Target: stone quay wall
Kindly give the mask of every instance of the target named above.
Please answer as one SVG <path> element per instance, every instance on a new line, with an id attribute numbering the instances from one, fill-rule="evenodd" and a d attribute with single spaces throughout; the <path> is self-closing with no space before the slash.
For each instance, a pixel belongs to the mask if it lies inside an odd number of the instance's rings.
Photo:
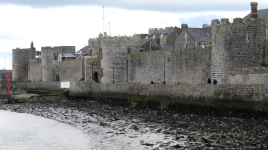
<path id="1" fill-rule="evenodd" d="M 127 97 L 136 96 L 142 97 L 146 99 L 154 99 L 160 101 L 164 106 L 170 102 L 179 101 L 199 103 L 203 104 L 207 103 L 219 105 L 240 104 L 253 108 L 268 107 L 268 85 L 263 84 L 253 85 L 210 85 L 206 84 L 192 85 L 169 85 L 147 84 L 127 84 L 123 83 L 119 84 L 101 84 L 96 82 L 76 81 L 71 81 L 69 90 L 71 94 L 74 93 L 86 93 L 90 95 L 109 96 Z M 45 90 L 51 92 L 58 92 L 66 89 L 60 88 L 61 82 L 12 82 L 10 86 L 10 94 L 24 94 L 28 90 L 36 89 L 39 90 Z M 0 82 L 0 95 L 7 95 L 7 86 L 6 82 Z"/>

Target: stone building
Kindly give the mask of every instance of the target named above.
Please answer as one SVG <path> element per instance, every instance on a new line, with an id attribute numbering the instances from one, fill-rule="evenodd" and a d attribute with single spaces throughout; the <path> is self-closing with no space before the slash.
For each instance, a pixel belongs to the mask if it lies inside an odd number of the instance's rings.
<path id="1" fill-rule="evenodd" d="M 128 71 L 127 69 L 128 63 L 127 56 L 131 48 L 139 48 L 140 44 L 140 39 L 138 36 L 128 37 L 125 36 L 121 37 L 107 37 L 100 35 L 99 34 L 99 38 L 93 39 L 89 39 L 89 47 L 90 57 L 100 59 L 100 62 L 96 62 L 92 61 L 95 63 L 98 63 L 101 68 L 100 68 L 96 70 L 100 70 L 100 72 L 90 72 L 90 70 L 86 69 L 87 70 L 86 74 L 92 74 L 96 82 L 96 76 L 100 77 L 101 75 L 101 83 L 118 83 L 127 82 Z M 100 81 L 99 78 L 98 81 Z M 90 64 L 85 64 L 88 65 Z"/>
<path id="2" fill-rule="evenodd" d="M 177 49 L 188 48 L 192 48 L 200 46 L 211 45 L 211 30 L 208 28 L 188 28 L 188 25 L 186 24 L 182 24 L 181 28 L 182 30 L 178 35 L 174 41 L 174 48 Z"/>
<path id="3" fill-rule="evenodd" d="M 35 48 L 33 47 L 33 43 L 32 41 L 31 46 L 32 47 L 23 49 L 17 48 L 12 50 L 12 62 L 13 60 L 12 67 L 12 77 L 13 81 L 27 81 L 28 79 L 28 71 L 29 59 L 31 58 L 35 58 Z"/>
<path id="4" fill-rule="evenodd" d="M 251 5 L 251 12 L 243 18 L 242 22 L 245 23 L 246 23 L 248 18 L 261 18 L 265 19 L 266 29 L 266 39 L 268 39 L 268 9 L 263 9 L 257 10 L 257 6 L 258 4 L 257 2 L 253 2 L 249 5 Z"/>
<path id="5" fill-rule="evenodd" d="M 141 47 L 145 49 L 145 51 L 154 51 L 164 49 L 173 49 L 174 47 L 173 43 L 175 38 L 176 38 L 179 32 L 181 31 L 180 28 L 174 27 L 165 27 L 165 29 L 163 28 L 149 28 L 148 35 L 141 39 Z"/>

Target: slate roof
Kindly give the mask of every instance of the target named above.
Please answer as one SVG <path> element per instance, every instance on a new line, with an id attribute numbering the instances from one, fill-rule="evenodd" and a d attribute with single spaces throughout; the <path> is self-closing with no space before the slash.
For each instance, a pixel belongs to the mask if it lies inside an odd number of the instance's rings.
<path id="1" fill-rule="evenodd" d="M 211 37 L 212 35 L 211 31 L 207 28 L 186 28 L 186 30 L 195 41 L 211 41 Z M 208 32 L 208 36 L 207 34 Z"/>
<path id="2" fill-rule="evenodd" d="M 174 45 L 163 45 L 163 49 L 174 49 Z M 162 44 L 160 44 L 161 49 L 162 48 Z"/>
<path id="3" fill-rule="evenodd" d="M 82 52 L 83 53 L 87 53 L 88 47 L 89 46 L 86 46 L 84 47 L 75 53 L 81 54 L 80 53 L 81 50 Z"/>
<path id="4" fill-rule="evenodd" d="M 268 24 L 268 9 L 259 9 L 261 10 L 257 10 L 258 16 L 258 18 L 261 18 L 265 19 L 266 25 L 267 28 Z M 246 23 L 246 20 L 251 17 L 250 16 L 251 13 L 250 13 L 244 17 L 242 21 L 244 23 Z"/>
<path id="5" fill-rule="evenodd" d="M 62 57 L 76 57 L 71 53 L 63 53 Z"/>
<path id="6" fill-rule="evenodd" d="M 154 34 L 156 39 L 161 37 L 161 34 L 165 35 L 163 36 L 165 37 L 172 33 L 173 31 L 174 33 L 175 27 L 172 27 L 174 28 L 170 28 L 168 31 L 162 30 L 155 30 L 155 32 L 149 35 L 147 40 L 146 37 L 142 39 L 141 40 L 141 45 L 145 44 L 146 42 L 153 38 Z"/>

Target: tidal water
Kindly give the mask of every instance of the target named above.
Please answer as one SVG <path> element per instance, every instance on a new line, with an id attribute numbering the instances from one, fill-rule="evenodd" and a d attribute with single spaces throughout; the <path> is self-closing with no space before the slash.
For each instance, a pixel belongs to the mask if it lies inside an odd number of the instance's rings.
<path id="1" fill-rule="evenodd" d="M 61 150 L 93 150 L 92 139 L 89 134 L 82 130 L 70 125 L 53 120 L 28 114 L 5 111 L 0 110 L 0 150 Z"/>

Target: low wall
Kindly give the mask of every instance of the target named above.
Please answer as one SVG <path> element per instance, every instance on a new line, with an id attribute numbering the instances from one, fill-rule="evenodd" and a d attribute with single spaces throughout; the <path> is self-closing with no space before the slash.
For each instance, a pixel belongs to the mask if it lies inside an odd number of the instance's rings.
<path id="1" fill-rule="evenodd" d="M 135 84 L 103 84 L 83 82 L 71 82 L 70 93 L 91 93 L 92 95 L 111 96 L 139 96 L 148 99 L 153 99 L 161 101 L 161 103 L 168 103 L 174 101 L 189 101 L 201 103 L 209 103 L 221 105 L 236 104 L 240 104 L 245 105 L 249 107 L 255 107 L 255 105 L 266 105 L 268 101 L 268 85 L 264 84 L 254 85 L 210 85 L 206 84 L 192 85 L 175 85 Z"/>
<path id="2" fill-rule="evenodd" d="M 268 85 L 264 84 L 252 85 L 212 85 L 204 84 L 194 85 L 176 84 L 172 85 L 150 84 L 131 84 L 127 83 L 117 84 L 102 84 L 94 82 L 78 81 L 71 81 L 69 89 L 70 93 L 87 93 L 91 95 L 108 96 L 138 96 L 142 97 L 146 99 L 154 99 L 160 101 L 164 104 L 174 101 L 189 101 L 201 103 L 209 103 L 221 105 L 236 104 L 241 104 L 245 105 L 249 107 L 268 107 Z M 24 93 L 30 89 L 40 89 L 55 93 L 59 91 L 66 90 L 61 88 L 60 87 L 61 82 L 19 82 L 15 83 L 11 83 L 10 90 L 11 94 L 17 94 Z M 7 85 L 2 83 L 0 90 L 0 95 L 7 95 Z M 15 88 L 14 93 L 13 88 Z"/>

